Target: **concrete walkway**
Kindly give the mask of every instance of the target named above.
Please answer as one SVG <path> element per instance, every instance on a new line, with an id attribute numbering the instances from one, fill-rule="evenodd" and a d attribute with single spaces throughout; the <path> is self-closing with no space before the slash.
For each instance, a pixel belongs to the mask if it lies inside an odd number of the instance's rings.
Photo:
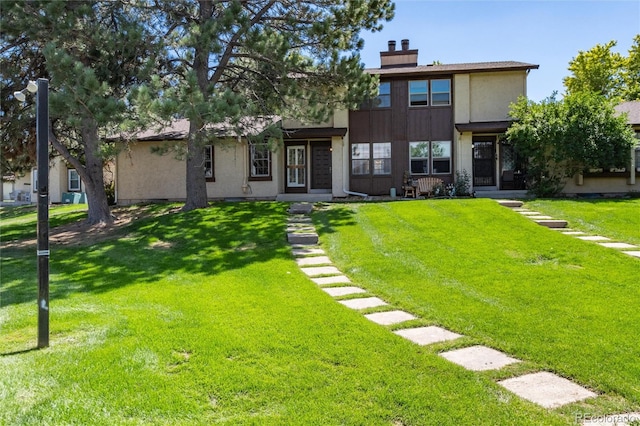
<path id="1" fill-rule="evenodd" d="M 620 250 L 623 253 L 640 259 L 640 247 L 624 242 L 616 242 L 605 236 L 595 235 L 587 235 L 586 233 L 567 228 L 567 220 L 555 219 L 549 216 L 543 215 L 541 213 L 523 208 L 523 202 L 514 200 L 495 200 L 502 206 L 507 207 L 532 220 L 541 225 L 570 236 L 586 241 L 592 241 L 604 247 Z"/>
<path id="2" fill-rule="evenodd" d="M 297 263 L 303 272 L 325 292 L 349 309 L 369 311 L 376 310 L 376 312 L 365 314 L 365 318 L 383 326 L 402 324 L 418 319 L 415 315 L 395 308 L 385 301 L 370 294 L 367 290 L 352 284 L 349 278 L 332 265 L 318 241 L 318 236 L 308 216 L 312 211 L 313 205 L 308 203 L 291 205 L 287 236 Z M 496 383 L 522 398 L 549 409 L 552 409 L 599 396 L 590 390 L 567 379 L 545 371 L 507 378 Z M 442 357 L 468 370 L 475 371 L 496 370 L 522 361 L 497 350 L 487 347 L 478 345 L 439 353 Z M 459 339 L 462 335 L 437 326 L 412 327 L 410 322 L 407 327 L 394 330 L 394 334 L 421 346 Z M 513 208 L 544 226 L 554 229 L 565 229 L 566 225 L 560 227 L 560 222 L 550 218 L 540 218 L 540 214 L 522 209 L 522 203 L 500 201 L 501 204 Z M 623 413 L 600 417 L 603 418 L 615 417 L 618 425 L 625 425 L 640 417 L 640 413 Z M 580 419 L 583 425 L 601 424 L 586 416 Z M 607 247 L 624 250 L 629 247 L 616 245 Z"/>

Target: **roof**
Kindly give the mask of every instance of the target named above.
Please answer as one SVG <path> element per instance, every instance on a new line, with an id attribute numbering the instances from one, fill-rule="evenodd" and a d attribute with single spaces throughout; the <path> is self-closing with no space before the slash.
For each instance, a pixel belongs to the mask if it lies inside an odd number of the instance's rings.
<path id="1" fill-rule="evenodd" d="M 329 138 L 333 136 L 339 136 L 343 137 L 346 135 L 348 128 L 320 127 L 315 128 L 307 128 L 287 129 L 283 129 L 284 137 L 286 139 L 301 139 L 324 138 Z"/>
<path id="2" fill-rule="evenodd" d="M 280 120 L 280 117 L 271 116 L 267 117 L 245 117 L 241 119 L 237 126 L 235 126 L 228 122 L 222 123 L 209 124 L 205 126 L 206 130 L 217 137 L 233 137 L 238 136 L 238 131 L 243 135 L 255 135 L 261 133 L 269 126 Z M 184 140 L 188 137 L 190 123 L 188 119 L 176 119 L 166 126 L 158 128 L 153 128 L 131 135 L 127 135 L 126 138 L 141 141 L 151 141 Z"/>
<path id="3" fill-rule="evenodd" d="M 512 121 L 491 121 L 489 122 L 481 122 L 459 123 L 455 124 L 456 129 L 460 132 L 466 132 L 489 133 L 501 133 L 506 131 L 510 125 L 511 125 Z"/>
<path id="4" fill-rule="evenodd" d="M 615 110 L 620 113 L 626 112 L 628 114 L 627 119 L 628 124 L 633 126 L 640 125 L 640 101 L 627 101 L 615 106 Z"/>
<path id="5" fill-rule="evenodd" d="M 365 71 L 371 74 L 378 75 L 400 75 L 423 74 L 461 74 L 483 72 L 512 71 L 538 69 L 540 65 L 514 61 L 499 61 L 495 62 L 461 63 L 459 64 L 445 64 L 423 65 L 412 67 L 403 66 L 365 69 Z"/>

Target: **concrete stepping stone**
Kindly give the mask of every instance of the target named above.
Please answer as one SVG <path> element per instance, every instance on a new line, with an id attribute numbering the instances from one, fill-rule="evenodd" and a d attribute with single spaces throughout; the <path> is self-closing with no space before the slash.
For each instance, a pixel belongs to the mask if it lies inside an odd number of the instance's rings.
<path id="1" fill-rule="evenodd" d="M 534 220 L 537 224 L 550 228 L 566 228 L 567 224 L 567 221 L 563 220 L 551 219 L 541 219 L 539 220 Z"/>
<path id="2" fill-rule="evenodd" d="M 307 203 L 295 203 L 290 206 L 289 210 L 288 210 L 290 214 L 294 215 L 299 214 L 307 215 L 311 212 L 313 208 L 313 204 Z"/>
<path id="3" fill-rule="evenodd" d="M 368 297 L 366 298 L 362 298 L 339 301 L 343 305 L 352 309 L 358 310 L 389 305 L 384 301 L 376 297 Z"/>
<path id="4" fill-rule="evenodd" d="M 301 269 L 307 276 L 312 277 L 316 277 L 324 275 L 340 275 L 341 273 L 336 267 L 332 266 L 322 266 L 320 267 L 306 267 Z"/>
<path id="5" fill-rule="evenodd" d="M 595 426 L 599 425 L 616 426 L 628 426 L 632 424 L 632 422 L 636 422 L 640 421 L 640 412 L 633 412 L 629 413 L 613 414 L 597 416 L 594 419 L 593 416 L 588 416 L 581 424 L 584 426 Z M 577 416 L 576 420 L 580 420 L 581 417 Z"/>
<path id="6" fill-rule="evenodd" d="M 608 248 L 621 249 L 630 249 L 639 248 L 636 246 L 631 244 L 618 242 L 613 242 L 609 243 L 605 242 L 599 242 L 598 244 Z"/>
<path id="7" fill-rule="evenodd" d="M 326 256 L 316 256 L 314 257 L 306 257 L 296 258 L 296 262 L 300 267 L 316 265 L 331 265 L 331 260 Z"/>
<path id="8" fill-rule="evenodd" d="M 584 235 L 585 233 L 581 231 L 568 231 L 566 232 L 562 232 L 562 234 L 567 235 Z"/>
<path id="9" fill-rule="evenodd" d="M 608 241 L 611 239 L 603 236 L 579 236 L 575 238 L 577 238 L 586 241 Z"/>
<path id="10" fill-rule="evenodd" d="M 624 251 L 622 252 L 631 256 L 640 258 L 640 251 Z"/>
<path id="11" fill-rule="evenodd" d="M 497 383 L 515 394 L 527 400 L 535 403 L 545 408 L 556 408 L 567 404 L 598 396 L 595 393 L 566 379 L 549 372 L 538 372 L 500 381 Z"/>
<path id="12" fill-rule="evenodd" d="M 325 254 L 324 250 L 317 248 L 296 248 L 292 250 L 292 252 L 295 257 L 302 257 L 319 255 L 323 255 Z"/>
<path id="13" fill-rule="evenodd" d="M 507 365 L 520 362 L 520 360 L 510 357 L 503 353 L 494 349 L 482 346 L 474 346 L 450 351 L 438 354 L 452 362 L 462 366 L 468 370 L 475 371 L 482 371 L 499 369 Z"/>
<path id="14" fill-rule="evenodd" d="M 291 244 L 297 244 L 314 245 L 318 243 L 318 235 L 315 233 L 288 233 L 287 236 L 288 242 Z"/>
<path id="15" fill-rule="evenodd" d="M 523 203 L 524 202 L 513 200 L 495 200 L 502 206 L 512 208 L 518 208 L 522 207 Z"/>
<path id="16" fill-rule="evenodd" d="M 298 225 L 288 225 L 286 229 L 287 234 L 288 233 L 292 233 L 296 232 L 301 233 L 310 233 L 308 232 L 314 233 L 316 228 L 310 225 L 304 225 L 304 224 L 300 226 Z"/>
<path id="17" fill-rule="evenodd" d="M 288 219 L 288 223 L 291 224 L 310 224 L 312 223 L 312 219 L 310 217 L 306 216 L 290 216 Z"/>
<path id="18" fill-rule="evenodd" d="M 397 330 L 394 333 L 419 345 L 425 345 L 452 340 L 462 337 L 462 335 L 458 334 L 437 326 L 428 326 L 426 327 L 421 327 Z"/>
<path id="19" fill-rule="evenodd" d="M 365 315 L 366 318 L 378 324 L 383 325 L 391 325 L 411 320 L 416 319 L 416 317 L 406 312 L 402 311 L 394 310 L 396 311 L 391 311 L 375 313 Z"/>
<path id="20" fill-rule="evenodd" d="M 527 217 L 533 220 L 548 220 L 553 219 L 551 216 L 538 214 L 539 215 L 535 215 L 529 216 Z"/>
<path id="21" fill-rule="evenodd" d="M 312 281 L 321 286 L 323 285 L 342 284 L 346 284 L 351 283 L 350 279 L 343 275 L 334 275 L 336 276 L 331 276 L 315 278 L 312 278 Z"/>
<path id="22" fill-rule="evenodd" d="M 326 293 L 333 297 L 338 297 L 342 296 L 362 293 L 366 293 L 366 290 L 358 287 L 352 286 L 344 286 L 342 287 L 326 287 L 321 289 L 326 292 Z"/>

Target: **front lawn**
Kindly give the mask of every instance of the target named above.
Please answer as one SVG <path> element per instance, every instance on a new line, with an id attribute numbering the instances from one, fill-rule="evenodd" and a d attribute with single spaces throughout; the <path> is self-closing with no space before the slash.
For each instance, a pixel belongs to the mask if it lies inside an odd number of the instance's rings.
<path id="1" fill-rule="evenodd" d="M 420 348 L 331 299 L 301 272 L 294 261 L 286 239 L 286 203 L 221 203 L 204 210 L 176 214 L 172 205 L 119 231 L 117 239 L 51 248 L 51 347 L 34 351 L 36 332 L 36 261 L 33 249 L 3 248 L 0 305 L 0 424 L 316 424 L 331 425 L 522 424 L 575 424 L 575 412 L 595 414 L 628 411 L 639 406 L 640 357 L 637 348 L 639 315 L 631 302 L 640 296 L 632 274 L 639 275 L 640 261 L 554 233 L 486 200 L 440 200 L 394 203 L 337 205 L 313 214 L 325 248 L 333 259 L 354 281 L 374 294 L 423 318 L 415 323 L 438 323 L 467 336 L 458 343 Z M 518 398 L 496 384 L 496 378 L 542 368 L 565 375 L 604 394 L 597 400 L 548 411 Z M 497 373 L 468 372 L 436 355 L 439 349 L 482 342 L 526 361 Z M 3 218 L 3 232 L 15 232 L 16 218 Z"/>
<path id="2" fill-rule="evenodd" d="M 595 199 L 573 200 L 531 200 L 526 202 L 526 207 L 557 218 L 568 220 L 570 228 L 593 234 L 601 235 L 624 242 L 640 245 L 640 198 L 634 199 Z"/>

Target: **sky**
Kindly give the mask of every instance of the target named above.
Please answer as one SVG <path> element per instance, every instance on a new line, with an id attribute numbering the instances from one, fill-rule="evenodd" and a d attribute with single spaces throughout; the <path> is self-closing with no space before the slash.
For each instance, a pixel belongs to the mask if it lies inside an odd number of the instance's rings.
<path id="1" fill-rule="evenodd" d="M 398 50 L 402 39 L 410 39 L 410 49 L 419 49 L 418 64 L 424 65 L 439 61 L 444 64 L 455 63 L 497 61 L 518 61 L 540 65 L 539 69 L 531 71 L 528 78 L 528 98 L 537 102 L 549 97 L 556 91 L 561 96 L 564 91 L 563 78 L 569 74 L 568 69 L 569 62 L 581 51 L 586 51 L 598 44 L 605 44 L 612 40 L 618 41 L 613 50 L 627 56 L 635 35 L 640 33 L 640 0 L 508 0 L 496 1 L 474 0 L 397 0 L 394 20 L 384 23 L 383 31 L 374 33 L 366 32 L 360 33 L 365 42 L 361 56 L 366 68 L 376 68 L 380 66 L 379 51 L 387 51 L 388 40 L 396 40 Z"/>

